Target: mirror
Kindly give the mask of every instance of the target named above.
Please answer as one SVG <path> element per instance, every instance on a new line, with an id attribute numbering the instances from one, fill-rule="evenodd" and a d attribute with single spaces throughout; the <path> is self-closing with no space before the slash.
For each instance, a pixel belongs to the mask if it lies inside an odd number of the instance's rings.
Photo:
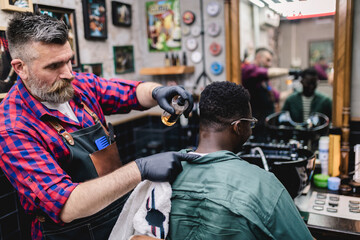
<path id="1" fill-rule="evenodd" d="M 333 89 L 334 35 L 336 0 L 325 1 L 298 1 L 248 0 L 239 0 L 240 34 L 240 57 L 242 65 L 242 84 L 248 88 L 252 97 L 253 114 L 264 122 L 265 116 L 272 113 L 266 110 L 275 105 L 271 112 L 280 112 L 283 108 L 286 99 L 295 92 L 302 92 L 303 85 L 298 74 L 269 77 L 269 82 L 264 81 L 253 87 L 255 91 L 249 86 L 249 82 L 259 81 L 260 77 L 256 79 L 249 74 L 257 75 L 259 70 L 247 70 L 252 65 L 268 68 L 264 75 L 270 76 L 271 69 L 275 67 L 302 71 L 313 66 L 319 78 L 316 91 L 330 99 L 333 99 Z M 320 108 L 314 107 L 309 99 L 308 107 L 312 111 L 318 111 L 327 115 L 331 119 L 331 102 Z M 293 115 L 293 105 L 286 104 L 285 110 L 290 110 L 294 120 L 300 122 L 306 121 L 307 116 L 303 116 L 299 113 L 297 119 Z M 272 56 L 266 52 L 262 54 L 256 54 L 256 49 L 264 47 L 272 51 Z M 302 94 L 296 100 L 302 101 Z M 255 106 L 258 102 L 262 102 L 259 106 Z M 263 97 L 266 93 L 270 97 Z M 263 127 L 260 132 L 263 133 Z M 254 133 L 256 139 L 256 130 Z"/>
<path id="2" fill-rule="evenodd" d="M 304 70 L 310 67 L 315 67 L 319 79 L 316 91 L 332 99 L 333 98 L 334 54 L 334 37 L 336 0 L 281 1 L 269 0 L 239 0 L 240 40 L 240 58 L 243 66 L 248 63 L 251 64 L 255 62 L 255 50 L 260 47 L 265 47 L 269 49 L 273 52 L 272 63 L 272 67 L 292 69 Z M 301 77 L 285 75 L 280 77 L 271 78 L 267 87 L 278 93 L 277 100 L 275 104 L 275 112 L 281 111 L 285 101 L 294 91 L 302 92 L 302 85 L 300 82 Z"/>

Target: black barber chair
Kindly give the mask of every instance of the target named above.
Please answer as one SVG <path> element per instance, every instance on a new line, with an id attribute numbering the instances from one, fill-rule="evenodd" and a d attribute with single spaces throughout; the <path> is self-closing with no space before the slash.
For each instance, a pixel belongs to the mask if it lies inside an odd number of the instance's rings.
<path id="1" fill-rule="evenodd" d="M 309 150 L 301 148 L 299 141 L 292 141 L 287 144 L 267 143 L 254 143 L 248 142 L 244 144 L 243 151 L 239 152 L 238 156 L 250 163 L 258 166 L 273 173 L 285 187 L 291 196 L 293 198 L 294 198 L 300 195 L 304 189 L 309 183 L 315 168 L 315 155 Z"/>
<path id="2" fill-rule="evenodd" d="M 269 141 L 263 143 L 250 141 L 244 144 L 243 150 L 238 154 L 241 158 L 266 170 L 272 172 L 282 183 L 293 198 L 301 194 L 305 187 L 309 184 L 315 168 L 315 156 L 312 149 L 316 149 L 319 137 L 327 133 L 329 124 L 329 119 L 326 115 L 319 113 L 312 113 L 307 120 L 301 123 L 296 122 L 291 119 L 289 112 L 280 112 L 269 115 L 265 120 L 265 126 L 269 134 Z"/>
<path id="3" fill-rule="evenodd" d="M 286 142 L 292 139 L 298 140 L 300 141 L 311 150 L 312 149 L 316 149 L 319 138 L 323 135 L 327 135 L 329 124 L 329 118 L 325 115 L 321 113 L 314 113 L 310 114 L 309 118 L 302 122 L 296 122 L 292 120 L 289 112 L 282 111 L 284 112 L 275 113 L 270 115 L 266 117 L 265 121 L 265 125 L 269 133 L 271 139 L 274 139 L 279 141 L 281 140 Z"/>

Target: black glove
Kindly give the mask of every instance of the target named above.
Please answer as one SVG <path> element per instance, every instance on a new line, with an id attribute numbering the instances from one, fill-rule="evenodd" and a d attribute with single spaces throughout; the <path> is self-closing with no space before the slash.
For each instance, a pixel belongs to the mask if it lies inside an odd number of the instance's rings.
<path id="1" fill-rule="evenodd" d="M 302 70 L 298 69 L 290 69 L 289 71 L 289 75 L 295 76 L 294 77 L 294 79 L 298 79 L 301 75 L 302 74 Z"/>
<path id="2" fill-rule="evenodd" d="M 193 100 L 192 96 L 189 92 L 185 91 L 183 87 L 179 86 L 159 86 L 161 87 L 157 87 L 153 90 L 152 95 L 153 99 L 157 100 L 158 103 L 160 107 L 166 111 L 171 114 L 175 114 L 175 110 L 174 109 L 171 105 L 172 98 L 177 95 L 180 95 L 183 99 L 188 101 L 189 102 L 189 106 L 188 107 L 184 112 L 184 117 L 188 117 L 190 112 L 192 111 L 193 105 Z"/>
<path id="3" fill-rule="evenodd" d="M 142 180 L 146 180 L 145 179 L 156 182 L 162 182 L 167 181 L 171 183 L 175 180 L 177 176 L 182 170 L 181 161 L 187 161 L 198 158 L 200 156 L 193 154 L 189 154 L 178 152 L 165 152 L 146 157 L 137 159 L 135 161 L 140 171 Z"/>

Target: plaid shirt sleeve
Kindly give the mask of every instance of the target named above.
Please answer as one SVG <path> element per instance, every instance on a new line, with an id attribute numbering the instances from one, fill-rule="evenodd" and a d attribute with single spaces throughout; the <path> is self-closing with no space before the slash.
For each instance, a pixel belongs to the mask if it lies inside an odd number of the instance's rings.
<path id="1" fill-rule="evenodd" d="M 91 98 L 92 104 L 97 105 L 96 103 L 99 103 L 101 109 L 105 115 L 108 115 L 118 113 L 127 113 L 134 109 L 139 110 L 147 109 L 140 105 L 137 99 L 136 94 L 136 87 L 143 82 L 139 81 L 128 80 L 118 79 L 107 79 L 97 76 L 93 74 L 75 73 L 76 79 L 77 81 L 76 85 L 80 84 L 79 87 L 84 94 L 88 94 L 87 98 Z M 95 94 L 91 97 L 89 93 Z M 84 85 L 88 85 L 85 88 Z"/>
<path id="2" fill-rule="evenodd" d="M 46 213 L 56 222 L 61 222 L 59 216 L 61 210 L 73 189 L 77 186 L 77 183 L 73 183 L 70 178 L 59 166 L 57 162 L 47 149 L 44 148 L 41 139 L 36 138 L 37 134 L 34 130 L 24 127 L 22 128 L 13 128 L 0 131 L 0 144 L 2 149 L 0 165 L 3 170 L 13 185 L 19 191 L 20 200 L 25 209 L 29 212 L 34 212 L 39 208 Z"/>

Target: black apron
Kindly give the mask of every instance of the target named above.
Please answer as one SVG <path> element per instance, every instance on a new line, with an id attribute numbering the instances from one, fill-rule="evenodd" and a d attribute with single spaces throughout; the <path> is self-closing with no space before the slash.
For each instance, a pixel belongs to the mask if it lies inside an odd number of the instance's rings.
<path id="1" fill-rule="evenodd" d="M 58 132 L 64 139 L 66 144 L 70 150 L 70 157 L 68 161 L 60 166 L 71 176 L 73 182 L 81 182 L 102 176 L 113 171 L 121 166 L 119 155 L 115 141 L 112 142 L 113 138 L 110 139 L 108 132 L 96 115 L 84 104 L 85 110 L 95 119 L 96 125 L 81 129 L 70 134 L 60 125 L 57 119 L 50 120 L 49 122 Z M 56 223 L 45 214 L 38 214 L 37 217 L 41 224 L 41 229 L 45 240 L 67 240 L 71 239 L 78 240 L 103 240 L 108 238 L 125 203 L 130 193 L 128 193 L 104 209 L 93 215 L 85 218 L 78 219 L 66 224 L 62 225 Z M 106 147 L 101 150 L 97 150 L 101 147 Z"/>

